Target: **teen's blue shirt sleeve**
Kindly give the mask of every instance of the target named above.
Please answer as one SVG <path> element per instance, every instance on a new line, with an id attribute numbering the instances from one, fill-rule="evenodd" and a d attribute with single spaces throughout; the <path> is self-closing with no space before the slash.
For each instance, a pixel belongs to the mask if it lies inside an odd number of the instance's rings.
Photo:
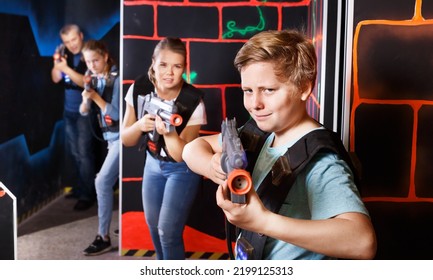
<path id="1" fill-rule="evenodd" d="M 354 182 L 352 172 L 344 160 L 340 159 L 338 155 L 330 153 L 318 153 L 306 167 L 298 176 L 278 214 L 298 219 L 315 220 L 328 219 L 344 213 L 351 212 L 363 213 L 368 216 L 368 211 L 362 201 L 357 188 Z M 323 255 L 308 251 L 304 249 L 282 241 L 271 238 L 268 238 L 265 248 L 264 255 L 266 259 L 327 259 L 328 257 Z"/>

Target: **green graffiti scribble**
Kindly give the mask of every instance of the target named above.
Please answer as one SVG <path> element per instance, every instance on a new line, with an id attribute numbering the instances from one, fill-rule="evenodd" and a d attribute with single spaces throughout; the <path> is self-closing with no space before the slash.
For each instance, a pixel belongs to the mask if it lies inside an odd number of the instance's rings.
<path id="1" fill-rule="evenodd" d="M 260 8 L 261 7 L 256 6 L 257 10 L 258 10 L 260 19 L 259 18 L 259 23 L 255 26 L 248 26 L 242 29 L 236 27 L 236 22 L 232 20 L 233 21 L 228 21 L 226 26 L 229 31 L 224 34 L 223 33 L 223 38 L 229 38 L 233 37 L 236 32 L 242 34 L 240 35 L 244 35 L 250 32 L 258 31 L 262 31 L 264 29 L 265 25 L 265 20 L 263 16 L 263 14 Z"/>
<path id="2" fill-rule="evenodd" d="M 183 79 L 189 83 L 193 84 L 198 75 L 196 72 L 190 72 L 189 77 L 184 72 L 182 75 Z"/>

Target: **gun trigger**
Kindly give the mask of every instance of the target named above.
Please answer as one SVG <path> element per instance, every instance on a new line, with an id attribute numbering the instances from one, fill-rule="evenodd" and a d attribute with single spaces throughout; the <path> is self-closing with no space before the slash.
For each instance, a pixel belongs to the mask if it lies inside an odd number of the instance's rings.
<path id="1" fill-rule="evenodd" d="M 287 157 L 283 156 L 280 156 L 272 167 L 272 184 L 276 186 L 280 185 L 281 184 L 283 179 L 288 176 L 291 176 L 292 172 Z"/>

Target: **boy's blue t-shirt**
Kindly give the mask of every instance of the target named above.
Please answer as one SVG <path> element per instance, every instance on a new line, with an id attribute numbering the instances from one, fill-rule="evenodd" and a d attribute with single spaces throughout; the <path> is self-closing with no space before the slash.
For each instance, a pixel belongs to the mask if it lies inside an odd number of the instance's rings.
<path id="1" fill-rule="evenodd" d="M 338 155 L 331 153 L 319 152 L 297 177 L 288 195 L 279 212 L 280 215 L 299 219 L 312 220 L 328 219 L 340 214 L 350 212 L 357 212 L 369 215 L 361 199 L 356 186 L 354 183 L 352 172 L 347 164 L 344 160 L 340 159 Z M 276 239 L 268 238 L 264 250 L 264 259 L 275 260 L 298 259 L 328 259 L 328 257 Z M 270 147 L 275 135 L 271 134 L 267 139 L 263 147 L 255 166 L 252 176 L 252 178 L 255 189 L 259 186 L 271 169 L 276 160 L 286 152 L 288 148 L 296 142 L 288 143 L 284 146 L 274 148 Z"/>

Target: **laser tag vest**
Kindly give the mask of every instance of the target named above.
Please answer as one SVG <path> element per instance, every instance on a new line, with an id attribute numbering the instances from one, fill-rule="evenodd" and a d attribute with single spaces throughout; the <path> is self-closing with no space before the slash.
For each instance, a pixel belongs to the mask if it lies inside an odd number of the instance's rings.
<path id="1" fill-rule="evenodd" d="M 112 97 L 113 96 L 114 82 L 118 75 L 118 70 L 116 66 L 112 66 L 109 76 L 109 77 L 106 81 L 106 83 L 103 92 L 101 96 L 107 103 L 111 103 Z M 105 115 L 105 119 L 102 119 L 102 115 L 98 113 L 98 119 L 100 127 L 103 133 L 104 132 L 119 132 L 119 121 L 112 120 L 109 116 Z M 93 105 L 97 106 L 93 101 L 92 105 Z M 97 108 L 100 110 L 98 106 Z"/>
<path id="2" fill-rule="evenodd" d="M 178 110 L 177 114 L 181 115 L 183 122 L 175 128 L 177 133 L 180 135 L 188 122 L 194 111 L 199 104 L 203 97 L 204 93 L 200 90 L 185 82 L 184 81 L 180 92 L 175 102 Z M 144 143 L 140 146 L 140 151 L 144 145 L 153 157 L 163 161 L 175 161 L 169 154 L 164 141 L 164 137 L 159 137 L 156 142 L 151 141 L 146 132 L 144 139 Z M 133 103 L 137 119 L 138 121 L 138 95 L 146 95 L 154 91 L 154 86 L 150 81 L 147 75 L 141 75 L 134 81 L 133 98 Z M 161 156 L 161 150 L 162 148 L 167 156 Z"/>
<path id="3" fill-rule="evenodd" d="M 268 174 L 257 190 L 257 192 L 265 207 L 274 213 L 278 213 L 290 190 L 297 176 L 315 155 L 320 151 L 328 151 L 339 155 L 349 166 L 353 172 L 355 177 L 355 182 L 358 182 L 358 176 L 349 154 L 336 133 L 327 129 L 318 129 L 310 132 L 298 140 L 292 147 L 288 148 L 287 152 L 277 160 Z M 262 131 L 257 126 L 254 120 L 250 119 L 242 128 L 239 134 L 244 148 L 247 154 L 248 162 L 247 170 L 252 173 L 255 164 L 266 139 L 270 134 Z M 252 259 L 262 259 L 262 255 L 267 237 L 263 234 L 242 230 L 242 238 L 246 239 L 254 249 Z"/>

